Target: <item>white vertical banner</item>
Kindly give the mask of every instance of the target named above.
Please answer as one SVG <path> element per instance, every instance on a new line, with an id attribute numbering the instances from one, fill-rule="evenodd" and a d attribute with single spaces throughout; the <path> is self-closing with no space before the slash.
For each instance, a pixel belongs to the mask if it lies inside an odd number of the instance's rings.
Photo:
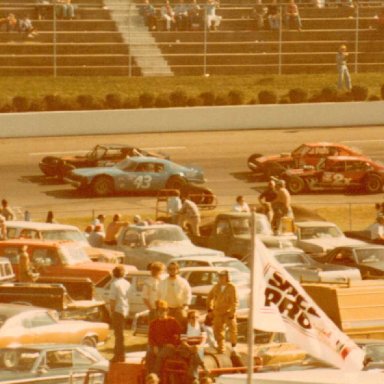
<path id="1" fill-rule="evenodd" d="M 314 357 L 341 369 L 352 370 L 361 370 L 363 366 L 364 352 L 345 334 L 337 327 L 317 305 L 300 285 L 271 255 L 263 243 L 255 237 L 253 259 L 253 281 L 254 299 L 252 303 L 253 317 L 253 328 L 268 331 L 279 331 L 285 333 L 287 340 L 297 345 Z"/>

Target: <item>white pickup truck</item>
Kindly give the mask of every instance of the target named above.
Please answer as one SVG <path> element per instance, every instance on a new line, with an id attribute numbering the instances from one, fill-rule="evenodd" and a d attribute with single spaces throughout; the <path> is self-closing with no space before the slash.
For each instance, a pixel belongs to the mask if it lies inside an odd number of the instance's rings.
<path id="1" fill-rule="evenodd" d="M 148 264 L 154 261 L 160 261 L 166 264 L 172 259 L 183 256 L 202 256 L 206 257 L 215 256 L 224 256 L 223 252 L 197 246 L 193 244 L 180 227 L 176 225 L 160 223 L 161 224 L 141 225 L 129 225 L 123 228 L 119 234 L 116 246 L 107 246 L 108 248 L 120 251 L 125 254 L 125 264 L 133 265 L 142 270 L 147 269 Z"/>

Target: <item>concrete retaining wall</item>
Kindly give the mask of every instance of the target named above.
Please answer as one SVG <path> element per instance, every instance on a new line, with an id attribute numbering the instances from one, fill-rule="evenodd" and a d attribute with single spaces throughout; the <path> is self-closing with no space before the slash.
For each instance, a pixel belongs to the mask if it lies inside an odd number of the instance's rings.
<path id="1" fill-rule="evenodd" d="M 85 135 L 166 132 L 214 130 L 302 128 L 348 126 L 361 126 L 384 125 L 384 102 L 379 100 L 374 102 L 330 103 L 269 105 L 179 108 L 153 109 L 91 111 L 57 112 L 11 113 L 0 114 L 0 137 L 66 136 L 71 135 Z"/>

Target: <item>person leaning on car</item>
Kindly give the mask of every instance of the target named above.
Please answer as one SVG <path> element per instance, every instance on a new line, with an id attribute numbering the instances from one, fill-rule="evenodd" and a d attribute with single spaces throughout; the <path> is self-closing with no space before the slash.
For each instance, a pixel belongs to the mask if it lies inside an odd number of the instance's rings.
<path id="1" fill-rule="evenodd" d="M 237 290 L 234 284 L 231 283 L 229 273 L 227 270 L 219 271 L 219 282 L 215 285 L 213 287 L 209 293 L 207 299 L 207 308 L 208 312 L 213 318 L 213 328 L 214 334 L 217 344 L 217 349 L 219 353 L 224 353 L 225 347 L 225 328 L 228 326 L 232 348 L 236 347 L 237 341 L 237 332 L 236 311 L 239 302 Z"/>
<path id="2" fill-rule="evenodd" d="M 27 246 L 23 246 L 20 250 L 19 257 L 19 282 L 32 282 L 36 281 L 39 276 L 39 273 L 35 272 L 33 267 L 31 264 L 28 252 L 27 251 Z"/>
<path id="3" fill-rule="evenodd" d="M 119 214 L 115 214 L 112 221 L 108 226 L 106 230 L 105 238 L 104 243 L 107 245 L 117 245 L 117 237 L 121 228 L 124 226 L 128 225 L 128 222 L 122 221 L 121 219 L 121 215 Z"/>

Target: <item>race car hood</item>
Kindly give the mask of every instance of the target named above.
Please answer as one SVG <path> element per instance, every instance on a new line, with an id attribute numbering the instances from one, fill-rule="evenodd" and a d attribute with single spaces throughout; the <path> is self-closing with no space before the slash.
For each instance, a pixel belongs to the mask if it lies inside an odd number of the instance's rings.
<path id="1" fill-rule="evenodd" d="M 89 178 L 91 178 L 97 175 L 106 174 L 113 176 L 113 175 L 117 175 L 121 174 L 121 170 L 116 167 L 96 167 L 92 168 L 82 168 L 76 169 L 71 172 L 72 175 L 77 176 Z"/>
<path id="2" fill-rule="evenodd" d="M 86 160 L 86 157 L 82 156 L 61 156 L 60 159 L 64 161 L 67 161 L 73 163 L 84 161 Z"/>
<path id="3" fill-rule="evenodd" d="M 223 252 L 216 250 L 195 246 L 187 241 L 182 241 L 180 242 L 158 242 L 155 244 L 148 246 L 146 250 L 152 252 L 158 253 L 165 254 L 175 257 L 188 256 L 224 256 Z"/>
<path id="4" fill-rule="evenodd" d="M 274 155 L 270 155 L 258 157 L 256 161 L 259 163 L 269 162 L 274 161 L 278 161 L 282 159 L 285 159 L 290 160 L 291 158 L 291 154 L 289 153 L 280 153 L 282 154 Z"/>

